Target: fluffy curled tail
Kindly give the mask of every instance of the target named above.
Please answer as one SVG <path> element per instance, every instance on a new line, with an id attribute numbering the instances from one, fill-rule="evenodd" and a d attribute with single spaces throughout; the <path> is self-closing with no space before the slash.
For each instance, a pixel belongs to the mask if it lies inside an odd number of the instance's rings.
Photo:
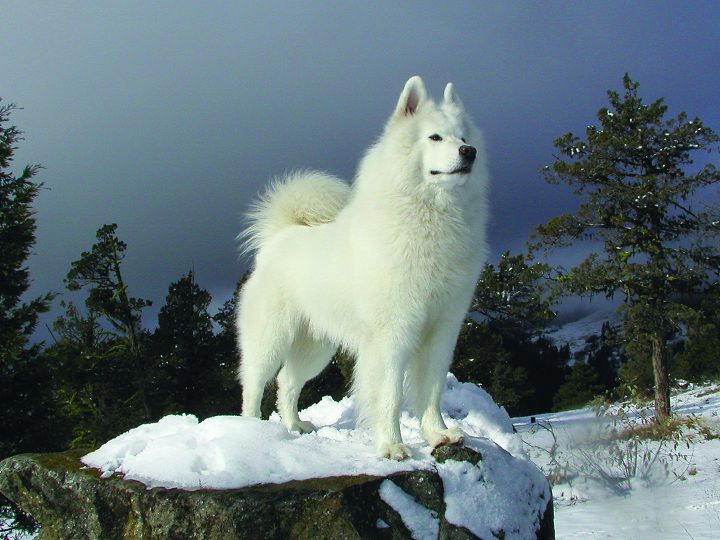
<path id="1" fill-rule="evenodd" d="M 296 171 L 283 177 L 274 179 L 266 190 L 251 206 L 246 215 L 249 225 L 238 237 L 243 240 L 242 252 L 251 252 L 259 250 L 276 234 L 284 228 L 295 225 L 312 226 L 332 221 L 346 204 L 350 195 L 350 186 L 340 179 L 325 173 L 314 171 Z"/>

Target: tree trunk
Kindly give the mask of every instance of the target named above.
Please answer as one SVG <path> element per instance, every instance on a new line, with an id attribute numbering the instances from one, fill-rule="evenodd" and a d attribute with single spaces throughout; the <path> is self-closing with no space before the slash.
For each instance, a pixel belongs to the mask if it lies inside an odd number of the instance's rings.
<path id="1" fill-rule="evenodd" d="M 659 334 L 655 334 L 651 337 L 652 347 L 652 362 L 655 386 L 655 403 L 656 421 L 663 422 L 669 418 L 670 412 L 670 396 L 669 379 L 667 362 L 666 345 L 663 336 Z"/>

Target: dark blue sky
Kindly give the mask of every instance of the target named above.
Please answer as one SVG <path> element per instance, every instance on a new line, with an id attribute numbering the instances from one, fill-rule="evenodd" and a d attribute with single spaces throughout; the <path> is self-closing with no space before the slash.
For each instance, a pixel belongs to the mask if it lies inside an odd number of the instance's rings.
<path id="1" fill-rule="evenodd" d="M 63 290 L 62 280 L 73 260 L 93 243 L 95 230 L 105 223 L 118 222 L 120 237 L 128 243 L 125 271 L 131 294 L 162 303 L 169 284 L 194 266 L 198 280 L 220 303 L 227 298 L 247 263 L 238 259 L 235 240 L 247 202 L 271 176 L 296 167 L 321 168 L 351 178 L 361 154 L 378 134 L 408 76 L 420 74 L 435 97 L 450 80 L 487 138 L 492 182 L 491 244 L 494 260 L 503 249 L 520 250 L 536 224 L 573 207 L 573 200 L 561 187 L 545 185 L 537 170 L 552 161 L 552 140 L 566 131 L 581 132 L 606 102 L 606 89 L 620 89 L 624 71 L 640 82 L 645 100 L 665 97 L 672 113 L 684 110 L 720 130 L 720 5 L 716 2 L 459 2 L 214 2 L 74 2 L 4 1 L 0 42 L 0 96 L 25 108 L 11 118 L 26 134 L 16 155 L 16 166 L 38 162 L 46 166 L 39 178 L 47 185 L 37 201 L 38 241 L 30 262 L 34 293 Z"/>

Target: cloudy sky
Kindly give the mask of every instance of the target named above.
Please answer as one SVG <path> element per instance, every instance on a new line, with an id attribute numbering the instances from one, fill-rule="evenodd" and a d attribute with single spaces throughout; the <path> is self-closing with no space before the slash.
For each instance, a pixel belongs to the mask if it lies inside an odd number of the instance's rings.
<path id="1" fill-rule="evenodd" d="M 218 304 L 227 299 L 248 262 L 238 258 L 235 240 L 247 202 L 271 176 L 296 167 L 322 168 L 351 179 L 362 151 L 376 138 L 408 76 L 421 74 L 432 94 L 439 96 L 446 81 L 453 81 L 467 108 L 486 134 L 492 179 L 491 242 L 494 260 L 505 249 L 520 250 L 536 224 L 573 207 L 573 199 L 559 187 L 544 184 L 538 168 L 552 162 L 552 139 L 567 131 L 581 131 L 606 102 L 606 89 L 620 89 L 624 71 L 641 83 L 641 93 L 648 101 L 663 96 L 674 112 L 685 110 L 719 131 L 720 11 L 717 2 L 566 2 L 396 1 L 339 2 L 271 1 L 57 2 L 3 1 L 0 40 L 0 97 L 24 108 L 11 118 L 25 133 L 14 164 L 41 163 L 45 167 L 39 178 L 46 186 L 37 201 L 38 241 L 30 262 L 34 293 L 60 291 L 71 262 L 93 243 L 95 231 L 104 223 L 118 222 L 120 237 L 129 244 L 124 270 L 131 294 L 156 301 L 145 323 L 150 326 L 171 282 L 193 267 L 199 283 L 213 294 Z"/>

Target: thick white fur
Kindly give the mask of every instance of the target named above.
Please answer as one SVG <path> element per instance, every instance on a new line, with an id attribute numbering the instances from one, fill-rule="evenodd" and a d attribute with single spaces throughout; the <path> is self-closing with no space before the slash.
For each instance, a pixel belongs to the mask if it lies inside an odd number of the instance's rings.
<path id="1" fill-rule="evenodd" d="M 431 446 L 462 441 L 462 432 L 447 429 L 440 412 L 440 400 L 457 336 L 486 254 L 486 192 L 488 179 L 483 140 L 466 115 L 451 83 L 447 85 L 441 104 L 428 100 L 422 79 L 414 77 L 407 82 L 381 137 L 362 158 L 352 189 L 337 178 L 318 172 L 295 173 L 275 182 L 250 212 L 251 224 L 245 232 L 247 246 L 256 252 L 255 269 L 240 293 L 237 324 L 242 358 L 238 372 L 243 386 L 243 415 L 259 416 L 264 385 L 278 372 L 278 409 L 287 429 L 305 432 L 314 427 L 298 417 L 297 400 L 304 383 L 321 372 L 339 345 L 357 353 L 353 387 L 360 413 L 371 425 L 379 454 L 398 460 L 411 455 L 400 436 L 399 416 L 405 387 L 410 393 L 426 439 Z M 448 174 L 462 165 L 458 151 L 463 138 L 478 151 L 471 174 Z M 443 137 L 441 141 L 429 139 L 434 133 Z"/>

